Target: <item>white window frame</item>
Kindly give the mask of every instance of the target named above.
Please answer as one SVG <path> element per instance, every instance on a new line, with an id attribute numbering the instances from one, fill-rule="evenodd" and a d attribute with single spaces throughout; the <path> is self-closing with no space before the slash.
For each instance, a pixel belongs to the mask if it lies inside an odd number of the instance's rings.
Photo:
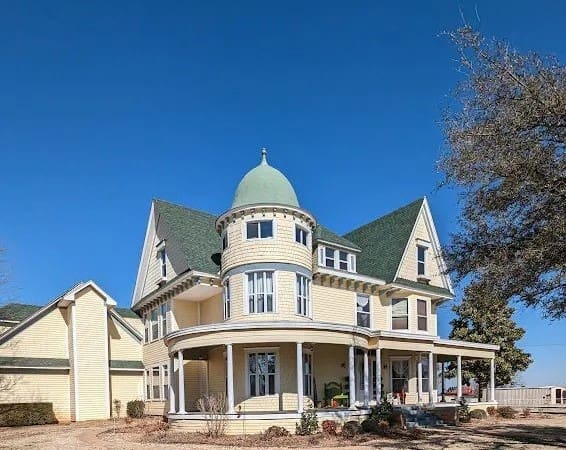
<path id="1" fill-rule="evenodd" d="M 296 273 L 295 282 L 295 303 L 296 315 L 304 317 L 312 318 L 312 307 L 311 302 L 312 298 L 311 289 L 311 279 L 303 274 L 301 273 Z M 301 281 L 300 280 L 304 281 L 305 291 L 304 296 L 299 290 Z"/>
<path id="2" fill-rule="evenodd" d="M 276 224 L 275 220 L 271 219 L 250 219 L 245 222 L 243 229 L 244 239 L 250 241 L 270 239 L 274 239 L 276 234 Z M 265 237 L 261 237 L 261 222 L 271 222 L 272 226 L 272 235 Z M 258 231 L 258 237 L 248 237 L 247 229 L 249 223 L 257 223 Z"/>
<path id="3" fill-rule="evenodd" d="M 409 298 L 407 297 L 401 297 L 399 298 L 395 298 L 391 299 L 391 330 L 394 331 L 400 331 L 398 330 L 404 331 L 409 330 L 410 325 L 409 322 Z M 393 303 L 396 301 L 401 301 L 399 300 L 403 300 L 405 301 L 407 306 L 406 310 L 406 314 L 394 316 L 393 311 Z M 394 328 L 393 325 L 393 319 L 397 317 L 405 317 L 406 315 L 407 323 L 407 327 L 405 328 Z"/>
<path id="4" fill-rule="evenodd" d="M 159 262 L 160 268 L 160 274 L 161 280 L 167 280 L 167 256 L 166 249 L 167 248 L 163 247 L 157 250 L 157 258 Z"/>
<path id="5" fill-rule="evenodd" d="M 313 353 L 311 349 L 303 349 L 303 395 L 312 398 L 314 393 L 314 370 Z M 305 355 L 310 359 L 310 372 L 308 375 L 305 371 Z"/>
<path id="6" fill-rule="evenodd" d="M 151 325 L 150 312 L 146 312 L 143 314 L 144 326 L 144 342 L 147 343 L 151 342 Z"/>
<path id="7" fill-rule="evenodd" d="M 430 369 L 428 366 L 429 361 L 428 356 L 429 355 L 424 355 L 420 354 L 420 359 L 422 366 L 422 380 L 423 392 L 427 391 L 428 389 L 428 380 L 430 376 Z M 418 372 L 417 374 L 417 384 L 418 382 Z M 425 377 L 425 368 L 427 376 Z"/>
<path id="8" fill-rule="evenodd" d="M 150 342 L 157 341 L 160 337 L 160 316 L 159 311 L 157 307 L 155 307 L 150 310 L 149 315 L 150 313 L 151 333 L 151 338 Z M 154 329 L 156 330 L 156 334 L 154 336 Z M 155 313 L 155 317 L 154 319 L 154 315 Z"/>
<path id="9" fill-rule="evenodd" d="M 150 367 L 146 367 L 144 371 L 144 396 L 146 400 L 151 400 L 152 390 L 151 378 L 152 368 Z"/>
<path id="10" fill-rule="evenodd" d="M 429 301 L 428 301 L 424 299 L 417 299 L 416 302 L 416 311 L 417 321 L 416 319 L 417 325 L 417 331 L 422 332 L 428 332 L 429 330 L 429 319 L 428 321 L 429 315 Z M 426 314 L 424 315 L 419 315 L 419 311 L 418 308 L 419 302 L 423 302 L 425 306 L 425 310 Z M 419 323 L 419 319 L 421 319 L 424 318 L 425 320 L 425 329 L 420 329 Z"/>
<path id="11" fill-rule="evenodd" d="M 245 285 L 244 294 L 244 312 L 246 315 L 259 314 L 273 314 L 278 312 L 277 295 L 277 271 L 271 270 L 255 270 L 251 271 L 244 272 L 244 277 L 243 281 Z M 265 290 L 267 278 L 266 273 L 272 273 L 272 311 L 257 312 L 257 296 L 254 300 L 254 312 L 250 311 L 249 304 L 249 286 L 248 275 L 257 273 L 264 273 L 263 280 Z M 266 297 L 264 306 L 267 306 L 267 299 Z M 263 292 L 264 296 L 268 292 Z M 259 293 L 255 293 L 256 296 Z"/>
<path id="12" fill-rule="evenodd" d="M 416 254 L 416 261 L 417 261 L 416 265 L 417 269 L 417 277 L 426 277 L 428 276 L 427 263 L 427 253 L 428 247 L 427 247 L 423 245 L 417 245 Z M 419 253 L 422 248 L 423 255 L 423 259 L 421 261 L 419 258 Z M 419 268 L 422 263 L 423 269 L 423 273 L 418 273 L 420 272 Z"/>
<path id="13" fill-rule="evenodd" d="M 295 243 L 306 246 L 308 248 L 310 248 L 311 240 L 311 233 L 306 227 L 296 224 L 295 225 Z M 297 233 L 298 233 L 304 237 L 305 242 L 303 244 L 302 239 L 299 242 L 297 239 Z"/>
<path id="14" fill-rule="evenodd" d="M 275 377 L 274 375 L 275 383 L 274 387 L 276 391 L 272 394 L 265 394 L 265 396 L 275 395 L 279 395 L 280 391 L 280 362 L 279 347 L 266 347 L 264 348 L 249 348 L 245 349 L 245 387 L 246 397 L 248 398 L 252 397 L 250 389 L 249 354 L 267 353 L 274 353 L 275 357 Z M 259 385 L 258 379 L 256 377 L 256 394 L 258 393 L 257 388 Z M 260 395 L 256 395 L 253 397 L 261 397 Z M 268 388 L 268 380 L 266 385 Z"/>
<path id="15" fill-rule="evenodd" d="M 160 365 L 155 365 L 150 368 L 151 378 L 151 388 L 152 400 L 156 400 L 158 401 L 162 399 L 161 394 L 162 389 L 161 380 L 161 374 L 162 374 Z M 155 371 L 157 371 L 157 384 L 156 386 L 155 379 Z M 155 396 L 155 390 L 157 387 L 158 396 Z"/>
<path id="16" fill-rule="evenodd" d="M 369 294 L 357 293 L 355 295 L 355 325 L 359 327 L 366 328 L 372 328 L 372 316 L 371 297 Z M 369 311 L 367 312 L 362 311 L 358 311 L 358 297 L 366 297 L 368 300 L 368 307 Z M 360 314 L 367 315 L 368 319 L 368 327 L 359 324 L 358 315 Z"/>
<path id="17" fill-rule="evenodd" d="M 230 279 L 226 278 L 223 284 L 223 316 L 224 320 L 231 318 L 231 298 Z M 247 276 L 246 281 L 247 283 Z"/>
<path id="18" fill-rule="evenodd" d="M 343 272 L 356 273 L 356 255 L 352 253 L 347 250 L 324 245 L 320 245 L 318 248 L 318 266 L 338 270 Z M 326 263 L 327 258 L 333 260 L 333 265 L 329 267 Z M 346 262 L 347 269 L 343 269 L 339 266 L 341 262 Z M 326 255 L 327 248 L 329 251 L 333 251 L 333 256 L 331 257 Z M 341 253 L 346 254 L 346 259 L 340 259 Z"/>
<path id="19" fill-rule="evenodd" d="M 160 326 L 159 333 L 160 333 L 159 338 L 163 337 L 167 334 L 168 322 L 168 318 L 169 306 L 167 302 L 164 302 L 158 306 L 159 310 L 159 322 Z"/>
<path id="20" fill-rule="evenodd" d="M 169 383 L 168 364 L 164 364 L 160 366 L 161 381 L 160 379 L 161 393 L 161 400 L 166 401 L 168 400 L 169 393 L 168 391 Z"/>

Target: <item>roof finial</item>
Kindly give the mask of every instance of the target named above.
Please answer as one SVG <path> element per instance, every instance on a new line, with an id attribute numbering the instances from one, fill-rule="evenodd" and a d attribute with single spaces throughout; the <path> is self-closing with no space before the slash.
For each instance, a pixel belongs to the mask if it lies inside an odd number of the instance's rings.
<path id="1" fill-rule="evenodd" d="M 267 165 L 267 150 L 264 146 L 261 150 L 262 159 L 261 160 L 261 164 L 263 165 Z"/>

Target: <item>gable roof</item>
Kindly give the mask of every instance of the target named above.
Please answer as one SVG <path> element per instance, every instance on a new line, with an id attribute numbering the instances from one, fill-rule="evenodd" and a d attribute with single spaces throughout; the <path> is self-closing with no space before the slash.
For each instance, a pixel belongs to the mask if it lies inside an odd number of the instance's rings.
<path id="1" fill-rule="evenodd" d="M 216 216 L 208 213 L 156 199 L 154 200 L 155 214 L 159 216 L 159 220 L 163 220 L 170 234 L 170 238 L 187 259 L 188 270 L 216 274 L 220 268 L 212 261 L 211 256 L 221 251 L 221 239 L 215 228 Z"/>
<path id="2" fill-rule="evenodd" d="M 121 317 L 125 318 L 129 318 L 138 319 L 140 318 L 134 311 L 129 308 L 115 308 L 114 311 L 118 313 Z"/>
<path id="3" fill-rule="evenodd" d="M 8 321 L 13 322 L 3 325 L 6 326 L 12 326 L 19 322 L 24 320 L 39 310 L 42 306 L 28 304 L 14 303 L 8 303 L 0 308 L 0 321 Z"/>
<path id="4" fill-rule="evenodd" d="M 337 244 L 337 245 L 360 251 L 360 247 L 353 242 L 343 237 L 338 235 L 322 225 L 318 224 L 313 234 L 314 242 L 319 241 Z"/>
<path id="5" fill-rule="evenodd" d="M 357 257 L 357 272 L 370 276 L 383 279 L 388 283 L 393 281 L 415 224 L 424 201 L 424 197 L 415 201 L 352 231 L 344 235 L 346 239 L 351 240 L 364 250 Z"/>

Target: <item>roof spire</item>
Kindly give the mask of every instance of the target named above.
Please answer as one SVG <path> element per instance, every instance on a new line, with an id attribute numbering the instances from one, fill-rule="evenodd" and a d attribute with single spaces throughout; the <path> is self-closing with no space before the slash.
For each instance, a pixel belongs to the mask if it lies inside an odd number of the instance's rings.
<path id="1" fill-rule="evenodd" d="M 261 165 L 268 165 L 267 160 L 267 150 L 264 146 L 261 150 Z"/>

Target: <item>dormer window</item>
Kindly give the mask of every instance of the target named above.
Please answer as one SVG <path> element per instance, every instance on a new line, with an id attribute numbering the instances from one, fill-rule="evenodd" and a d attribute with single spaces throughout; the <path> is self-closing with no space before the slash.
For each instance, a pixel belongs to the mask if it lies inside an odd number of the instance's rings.
<path id="1" fill-rule="evenodd" d="M 167 266 L 166 261 L 167 257 L 166 254 L 166 250 L 164 247 L 157 251 L 157 258 L 159 262 L 160 266 L 161 280 L 166 280 L 167 278 Z"/>
<path id="2" fill-rule="evenodd" d="M 319 246 L 319 265 L 321 266 L 339 270 L 351 272 L 356 272 L 356 257 L 355 255 L 344 250 L 339 250 L 331 247 Z"/>
<path id="3" fill-rule="evenodd" d="M 253 221 L 247 222 L 246 227 L 246 239 L 262 239 L 269 238 L 273 237 L 273 220 L 263 220 L 261 221 Z"/>

